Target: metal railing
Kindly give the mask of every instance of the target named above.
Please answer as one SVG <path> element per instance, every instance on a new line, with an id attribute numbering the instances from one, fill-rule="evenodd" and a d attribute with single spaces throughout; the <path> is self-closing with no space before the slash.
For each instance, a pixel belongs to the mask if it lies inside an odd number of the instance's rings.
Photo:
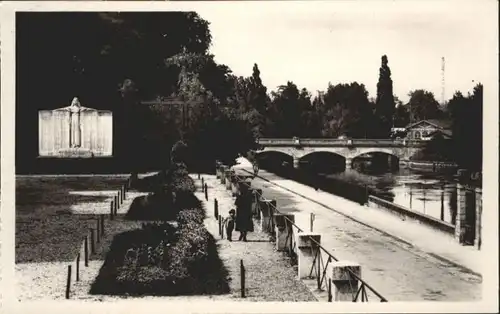
<path id="1" fill-rule="evenodd" d="M 338 261 L 338 259 L 312 237 L 308 236 L 311 244 L 311 248 L 315 253 L 315 255 L 309 276 L 311 277 L 314 270 L 317 280 L 317 289 L 322 290 L 326 289 L 328 293 L 328 301 L 332 302 L 332 296 L 331 279 L 327 282 L 326 277 L 328 266 L 332 261 Z M 367 289 L 382 302 L 387 302 L 389 301 L 359 276 L 351 269 L 347 267 L 347 270 L 352 278 L 358 281 L 360 284 L 355 293 L 353 290 L 352 302 L 369 302 Z M 285 228 L 291 231 L 287 234 L 286 245 L 290 242 L 288 254 L 294 257 L 297 249 L 297 244 L 294 235 L 294 227 L 297 231 L 297 233 L 304 232 L 296 223 L 284 215 L 285 223 Z M 283 214 L 279 211 L 278 207 L 271 202 L 265 202 L 273 209 L 270 211 L 271 217 L 269 223 L 270 225 L 267 230 L 274 230 L 274 213 Z M 261 203 L 258 198 L 265 200 L 263 193 L 259 193 L 255 190 L 255 195 L 258 206 L 257 210 L 260 214 L 260 205 Z M 233 176 L 241 183 L 246 184 L 250 187 L 244 180 L 240 180 L 237 175 Z M 326 264 L 324 260 L 323 254 L 326 255 Z"/>

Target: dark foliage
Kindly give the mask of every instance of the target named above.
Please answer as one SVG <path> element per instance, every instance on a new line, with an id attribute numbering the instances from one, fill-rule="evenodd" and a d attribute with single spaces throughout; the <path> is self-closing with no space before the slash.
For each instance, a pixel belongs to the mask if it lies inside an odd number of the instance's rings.
<path id="1" fill-rule="evenodd" d="M 388 60 L 385 54 L 382 58 L 382 63 L 380 69 L 379 80 L 377 84 L 377 94 L 375 112 L 378 124 L 374 131 L 376 131 L 375 137 L 387 138 L 389 136 L 391 127 L 393 127 L 393 118 L 395 110 L 395 104 L 393 92 L 393 83 L 391 77 L 391 72 L 388 64 Z"/>
<path id="2" fill-rule="evenodd" d="M 251 77 L 236 77 L 229 67 L 218 63 L 208 51 L 211 41 L 209 23 L 195 13 L 189 12 L 137 13 L 82 13 L 19 13 L 16 20 L 17 49 L 16 108 L 19 113 L 16 117 L 16 168 L 18 172 L 44 171 L 36 168 L 47 167 L 46 172 L 70 171 L 76 168 L 50 168 L 48 163 L 37 160 L 37 110 L 61 107 L 77 96 L 85 106 L 113 110 L 114 130 L 113 161 L 105 172 L 129 171 L 133 174 L 153 168 L 167 169 L 172 159 L 188 164 L 193 171 L 212 171 L 215 159 L 231 164 L 236 156 L 255 148 L 255 139 L 259 137 L 336 137 L 345 135 L 353 138 L 388 137 L 390 126 L 403 127 L 413 120 L 451 118 L 453 122 L 455 158 L 463 168 L 479 169 L 482 157 L 482 85 L 478 85 L 466 101 L 450 101 L 449 111 L 444 112 L 432 93 L 419 89 L 411 92 L 408 104 L 395 106 L 398 100 L 393 94 L 393 85 L 386 55 L 382 57 L 376 100 L 370 100 L 364 85 L 358 82 L 333 84 L 313 98 L 310 92 L 289 82 L 270 93 L 261 78 L 261 69 L 254 63 Z M 140 101 L 163 100 L 169 97 L 182 101 L 185 105 L 144 105 Z M 180 140 L 188 147 L 172 157 L 171 147 Z M 97 159 L 84 164 L 89 169 L 103 167 Z M 466 152 L 471 146 L 475 152 L 471 158 Z"/>

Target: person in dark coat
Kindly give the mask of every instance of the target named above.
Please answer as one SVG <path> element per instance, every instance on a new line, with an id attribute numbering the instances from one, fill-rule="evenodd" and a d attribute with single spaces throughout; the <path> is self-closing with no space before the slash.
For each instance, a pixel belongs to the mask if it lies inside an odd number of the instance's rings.
<path id="1" fill-rule="evenodd" d="M 252 217 L 252 210 L 251 206 L 252 200 L 252 196 L 248 188 L 245 184 L 241 184 L 240 193 L 237 197 L 235 202 L 236 208 L 236 228 L 235 230 L 240 232 L 239 240 L 247 241 L 247 232 L 253 232 L 254 230 L 253 222 Z"/>

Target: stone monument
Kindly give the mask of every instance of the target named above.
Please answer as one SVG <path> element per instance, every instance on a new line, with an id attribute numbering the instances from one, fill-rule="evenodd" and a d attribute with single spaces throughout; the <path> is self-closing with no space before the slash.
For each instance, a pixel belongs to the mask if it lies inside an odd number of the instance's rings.
<path id="1" fill-rule="evenodd" d="M 99 110 L 82 106 L 75 96 L 70 106 L 60 108 L 53 110 L 45 110 L 39 111 L 39 156 L 44 157 L 81 158 L 112 156 L 112 111 Z"/>

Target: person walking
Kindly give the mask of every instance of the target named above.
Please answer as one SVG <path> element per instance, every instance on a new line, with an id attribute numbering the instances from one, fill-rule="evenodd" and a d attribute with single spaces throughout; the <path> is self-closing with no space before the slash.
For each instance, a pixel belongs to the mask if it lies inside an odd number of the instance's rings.
<path id="1" fill-rule="evenodd" d="M 247 232 L 253 232 L 254 230 L 252 215 L 252 210 L 251 206 L 252 200 L 252 196 L 246 184 L 241 184 L 240 193 L 237 197 L 235 201 L 236 209 L 236 226 L 235 230 L 240 232 L 239 241 L 247 241 Z"/>

